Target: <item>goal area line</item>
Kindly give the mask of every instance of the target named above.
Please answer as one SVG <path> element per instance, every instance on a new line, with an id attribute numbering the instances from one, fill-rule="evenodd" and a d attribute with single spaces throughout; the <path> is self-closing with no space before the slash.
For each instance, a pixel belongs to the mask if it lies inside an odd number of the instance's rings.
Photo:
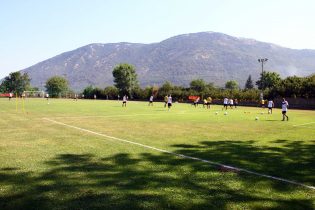
<path id="1" fill-rule="evenodd" d="M 42 119 L 50 122 L 56 124 L 78 130 L 95 135 L 122 142 L 135 145 L 152 150 L 158 151 L 164 153 L 179 157 L 181 158 L 194 160 L 206 163 L 210 165 L 222 167 L 227 169 L 236 171 L 243 172 L 261 177 L 267 178 L 272 180 L 276 180 L 285 183 L 287 183 L 303 187 L 310 189 L 315 190 L 315 186 L 308 185 L 298 182 L 291 180 L 286 179 L 279 177 L 273 176 L 252 171 L 245 169 L 223 164 L 216 162 L 191 156 L 189 156 L 182 154 L 158 148 L 132 141 L 111 136 L 97 132 L 90 130 L 71 125 L 61 122 L 48 118 L 42 118 Z"/>

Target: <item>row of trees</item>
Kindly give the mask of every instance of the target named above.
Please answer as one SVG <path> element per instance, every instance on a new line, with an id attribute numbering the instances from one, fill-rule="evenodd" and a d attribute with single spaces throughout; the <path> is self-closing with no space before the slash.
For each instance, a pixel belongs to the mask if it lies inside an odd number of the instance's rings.
<path id="1" fill-rule="evenodd" d="M 12 93 L 16 94 L 20 96 L 25 91 L 37 91 L 40 89 L 36 87 L 32 87 L 30 84 L 30 79 L 27 73 L 15 72 L 9 74 L 9 76 L 5 77 L 1 84 L 0 85 L 0 93 Z M 59 97 L 62 95 L 64 95 L 70 91 L 68 86 L 68 82 L 65 78 L 57 76 L 54 76 L 47 80 L 45 86 L 48 93 L 53 97 Z"/>
<path id="2" fill-rule="evenodd" d="M 149 86 L 145 88 L 141 88 L 138 84 L 136 71 L 132 65 L 126 64 L 120 64 L 114 68 L 113 73 L 115 86 L 109 86 L 104 89 L 94 88 L 90 86 L 85 89 L 82 93 L 88 98 L 93 98 L 95 94 L 98 98 L 113 99 L 117 99 L 118 96 L 127 95 L 131 98 L 146 100 L 152 95 L 161 100 L 167 95 L 171 94 L 177 100 L 186 100 L 191 95 L 197 95 L 202 97 L 210 96 L 214 98 L 221 98 L 225 97 L 236 98 L 244 100 L 258 100 L 261 92 L 264 92 L 265 98 L 286 97 L 302 97 L 306 98 L 315 97 L 315 75 L 308 77 L 298 77 L 294 76 L 281 79 L 280 75 L 275 72 L 263 72 L 260 77 L 256 82 L 256 89 L 250 74 L 247 80 L 244 88 L 240 88 L 238 83 L 235 80 L 227 81 L 224 88 L 214 86 L 214 83 L 207 83 L 201 79 L 192 80 L 189 87 L 177 86 L 167 81 L 161 87 L 153 86 Z"/>
<path id="3" fill-rule="evenodd" d="M 281 79 L 280 75 L 275 72 L 263 72 L 255 83 L 257 87 L 256 89 L 250 74 L 247 80 L 244 88 L 240 88 L 238 83 L 232 80 L 226 82 L 225 87 L 217 87 L 212 83 L 208 83 L 201 79 L 191 80 L 189 87 L 178 86 L 166 81 L 162 86 L 149 86 L 144 88 L 140 88 L 135 69 L 131 64 L 119 64 L 113 69 L 114 86 L 109 86 L 104 89 L 90 86 L 86 87 L 82 93 L 85 98 L 94 98 L 95 94 L 97 98 L 110 99 L 116 99 L 124 95 L 128 95 L 132 99 L 137 99 L 146 100 L 152 95 L 161 100 L 167 95 L 171 94 L 175 100 L 186 100 L 191 95 L 199 95 L 201 98 L 209 96 L 213 98 L 221 98 L 225 97 L 236 98 L 246 100 L 258 100 L 261 92 L 263 91 L 265 98 L 286 97 L 292 97 L 315 98 L 315 75 L 307 77 L 300 77 L 294 76 Z M 0 92 L 12 92 L 21 95 L 24 90 L 38 90 L 38 88 L 34 88 L 30 86 L 30 78 L 26 73 L 22 74 L 19 72 L 13 72 L 3 80 L 0 86 Z M 47 91 L 51 97 L 59 97 L 69 95 L 74 95 L 74 92 L 69 89 L 67 80 L 62 77 L 56 76 L 47 80 L 45 86 Z"/>

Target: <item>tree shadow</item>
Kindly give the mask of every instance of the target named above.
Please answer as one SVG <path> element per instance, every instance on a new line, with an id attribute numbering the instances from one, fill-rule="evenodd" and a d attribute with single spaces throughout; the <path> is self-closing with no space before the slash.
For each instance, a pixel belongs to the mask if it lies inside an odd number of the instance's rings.
<path id="1" fill-rule="evenodd" d="M 315 144 L 306 144 L 302 141 L 291 141 L 279 139 L 270 142 L 274 144 L 279 144 L 276 146 L 257 146 L 253 140 L 247 141 L 241 141 L 237 140 L 229 141 L 202 141 L 199 145 L 177 144 L 172 146 L 176 148 L 176 152 L 187 155 L 217 162 L 246 169 L 255 171 L 260 173 L 267 174 L 274 176 L 278 176 L 283 178 L 315 186 Z"/>
<path id="2" fill-rule="evenodd" d="M 100 157 L 85 153 L 86 154 L 60 154 L 45 162 L 48 169 L 43 172 L 26 172 L 18 168 L 0 168 L 0 209 L 228 209 L 232 208 L 269 209 L 314 209 L 313 200 L 315 196 L 293 198 L 289 196 L 292 192 L 308 192 L 298 187 L 246 174 L 239 174 L 228 171 L 223 173 L 216 167 L 199 161 L 187 159 L 164 153 L 144 153 L 134 156 L 125 153 L 121 153 L 110 156 Z M 268 147 L 261 148 L 253 146 L 254 141 L 225 141 L 215 142 L 203 141 L 198 145 L 192 145 L 186 144 L 172 145 L 176 148 L 174 152 L 233 165 L 250 169 L 255 167 L 259 171 L 281 176 L 286 174 L 290 177 L 296 177 L 305 182 L 314 183 L 314 147 L 310 145 L 304 145 L 299 142 L 289 142 L 279 139 L 279 143 L 284 144 L 282 148 Z M 267 187 L 266 191 L 256 186 Z M 297 156 L 301 160 L 296 160 Z"/>

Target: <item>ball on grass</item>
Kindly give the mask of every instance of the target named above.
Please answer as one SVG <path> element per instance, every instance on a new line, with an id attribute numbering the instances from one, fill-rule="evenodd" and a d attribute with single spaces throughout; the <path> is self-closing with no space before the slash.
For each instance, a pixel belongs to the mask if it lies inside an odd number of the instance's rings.
<path id="1" fill-rule="evenodd" d="M 215 115 L 218 115 L 218 112 L 215 112 Z"/>
<path id="2" fill-rule="evenodd" d="M 224 115 L 227 115 L 229 113 L 225 112 Z"/>
<path id="3" fill-rule="evenodd" d="M 257 117 L 255 117 L 256 122 L 258 120 L 260 119 Z"/>

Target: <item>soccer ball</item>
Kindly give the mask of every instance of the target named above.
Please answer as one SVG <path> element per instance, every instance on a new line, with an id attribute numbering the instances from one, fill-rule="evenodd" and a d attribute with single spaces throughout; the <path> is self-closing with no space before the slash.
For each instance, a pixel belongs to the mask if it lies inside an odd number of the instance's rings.
<path id="1" fill-rule="evenodd" d="M 218 115 L 218 112 L 215 112 L 215 115 Z"/>
<path id="2" fill-rule="evenodd" d="M 227 115 L 229 113 L 225 112 L 224 115 Z"/>
<path id="3" fill-rule="evenodd" d="M 256 122 L 258 120 L 260 119 L 257 117 L 255 117 Z"/>

